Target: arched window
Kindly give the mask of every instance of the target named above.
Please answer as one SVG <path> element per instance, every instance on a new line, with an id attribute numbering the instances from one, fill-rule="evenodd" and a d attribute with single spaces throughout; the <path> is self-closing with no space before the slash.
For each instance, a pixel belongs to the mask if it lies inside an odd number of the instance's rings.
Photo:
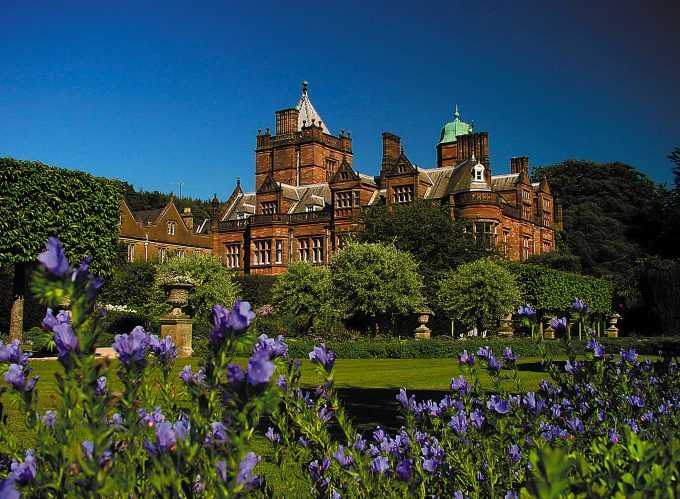
<path id="1" fill-rule="evenodd" d="M 477 163 L 473 168 L 472 173 L 474 183 L 475 182 L 484 182 L 484 167 L 481 163 Z"/>

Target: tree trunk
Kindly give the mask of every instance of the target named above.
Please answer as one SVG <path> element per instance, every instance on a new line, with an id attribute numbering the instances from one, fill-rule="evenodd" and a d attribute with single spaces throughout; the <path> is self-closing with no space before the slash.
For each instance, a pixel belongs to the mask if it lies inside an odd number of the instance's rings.
<path id="1" fill-rule="evenodd" d="M 19 262 L 14 264 L 13 297 L 11 312 L 10 316 L 9 337 L 10 342 L 17 338 L 21 343 L 23 328 L 24 302 L 26 273 L 26 262 Z"/>

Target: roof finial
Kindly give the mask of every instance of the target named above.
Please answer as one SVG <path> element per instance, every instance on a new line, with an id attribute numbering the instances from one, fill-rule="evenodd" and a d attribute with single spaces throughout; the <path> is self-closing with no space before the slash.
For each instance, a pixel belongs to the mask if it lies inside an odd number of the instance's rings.
<path id="1" fill-rule="evenodd" d="M 302 89 L 303 95 L 307 94 L 308 88 L 308 83 L 306 80 L 302 82 Z"/>
<path id="2" fill-rule="evenodd" d="M 476 161 L 476 157 L 475 156 L 474 151 L 472 151 L 471 159 L 472 161 Z"/>
<path id="3" fill-rule="evenodd" d="M 241 182 L 240 177 L 237 177 L 237 187 L 240 187 Z"/>
<path id="4" fill-rule="evenodd" d="M 460 116 L 457 104 L 455 106 L 455 110 L 454 117 L 457 122 Z"/>

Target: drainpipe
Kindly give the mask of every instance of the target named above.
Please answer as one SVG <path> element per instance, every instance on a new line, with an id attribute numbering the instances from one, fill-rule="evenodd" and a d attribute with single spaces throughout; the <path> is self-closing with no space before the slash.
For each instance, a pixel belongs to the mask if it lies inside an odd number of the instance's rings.
<path id="1" fill-rule="evenodd" d="M 300 170 L 300 152 L 299 148 L 297 149 L 296 150 L 296 186 L 300 186 L 300 179 L 301 175 Z"/>

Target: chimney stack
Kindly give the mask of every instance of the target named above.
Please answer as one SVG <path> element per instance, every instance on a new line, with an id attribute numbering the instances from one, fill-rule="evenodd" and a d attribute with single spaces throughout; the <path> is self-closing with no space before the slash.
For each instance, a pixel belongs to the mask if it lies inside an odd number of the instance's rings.
<path id="1" fill-rule="evenodd" d="M 186 226 L 189 230 L 193 232 L 194 220 L 194 218 L 190 207 L 185 207 L 181 216 Z"/>
<path id="2" fill-rule="evenodd" d="M 276 111 L 276 135 L 294 134 L 298 128 L 299 111 L 295 107 L 294 108 Z"/>
<path id="3" fill-rule="evenodd" d="M 511 173 L 515 174 L 520 173 L 523 171 L 529 174 L 529 158 L 525 156 L 523 157 L 514 157 L 510 158 Z"/>

